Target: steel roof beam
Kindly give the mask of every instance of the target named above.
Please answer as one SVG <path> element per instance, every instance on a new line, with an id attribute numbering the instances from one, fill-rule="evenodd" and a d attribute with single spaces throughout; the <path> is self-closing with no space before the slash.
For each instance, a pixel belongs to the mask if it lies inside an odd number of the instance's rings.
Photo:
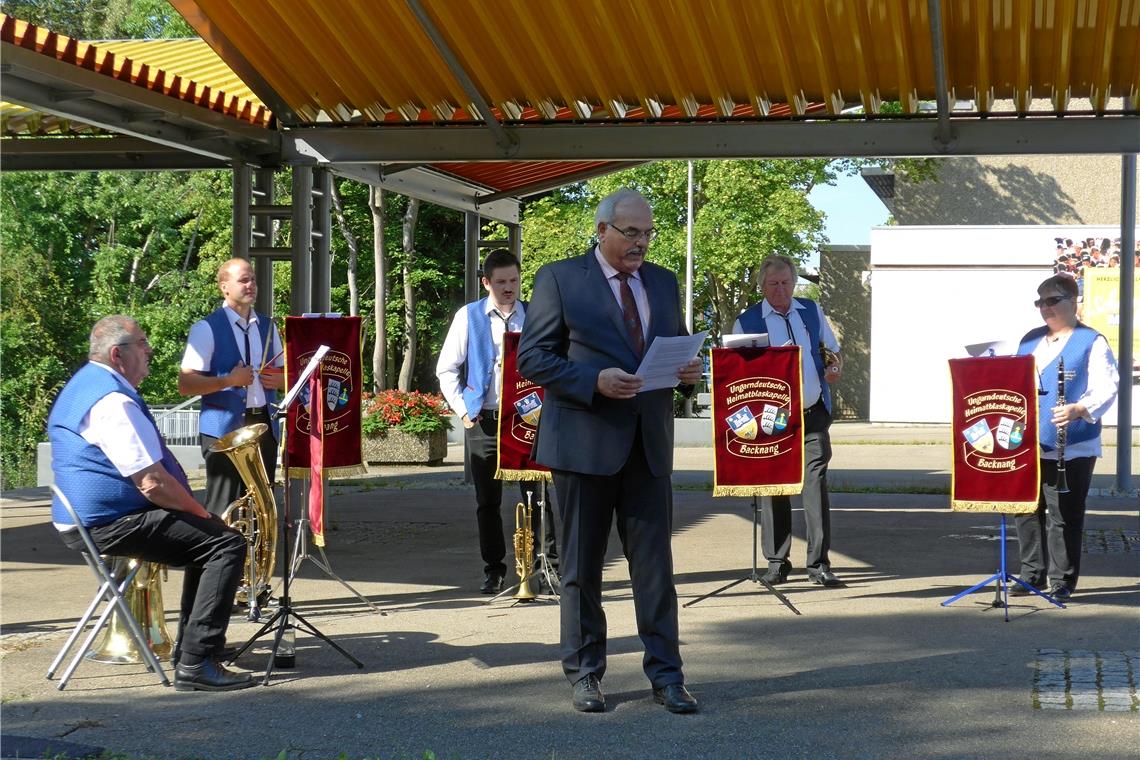
<path id="1" fill-rule="evenodd" d="M 0 141 L 1 164 L 4 171 L 86 171 L 109 170 L 191 170 L 228 168 L 226 161 L 164 146 L 148 140 L 129 137 L 53 137 L 49 138 L 6 138 Z"/>
<path id="2" fill-rule="evenodd" d="M 928 13 L 930 21 L 931 47 L 933 63 L 934 82 L 937 107 L 937 123 L 936 136 L 940 143 L 949 144 L 952 138 L 950 123 L 949 87 L 946 69 L 945 38 L 940 0 L 928 0 Z"/>
<path id="3" fill-rule="evenodd" d="M 488 189 L 421 167 L 395 173 L 382 173 L 380 164 L 362 162 L 339 162 L 328 167 L 335 174 L 434 204 L 462 211 L 478 212 L 481 216 L 497 221 L 508 223 L 519 223 L 521 216 L 519 210 L 520 204 L 517 200 L 509 198 L 487 201 L 481 199 L 479 195 Z"/>
<path id="4" fill-rule="evenodd" d="M 415 16 L 424 32 L 432 42 L 452 73 L 457 79 L 478 111 L 481 118 L 497 144 L 504 153 L 510 154 L 516 142 L 515 138 L 494 118 L 491 107 L 460 62 L 432 20 L 418 0 L 405 0 L 409 8 Z"/>
<path id="5" fill-rule="evenodd" d="M 862 121 L 694 124 L 550 125 L 515 129 L 520 141 L 514 160 L 549 161 L 776 158 L 1055 154 L 1116 154 L 1140 152 L 1140 116 L 1125 116 L 1090 118 L 951 119 L 953 138 L 948 144 L 938 140 L 937 125 L 930 119 L 913 119 Z M 309 163 L 317 153 L 327 163 L 414 161 L 422 162 L 503 160 L 501 150 L 480 126 L 455 126 L 441 129 L 394 125 L 370 128 L 314 128 L 285 133 L 282 158 L 288 163 Z"/>

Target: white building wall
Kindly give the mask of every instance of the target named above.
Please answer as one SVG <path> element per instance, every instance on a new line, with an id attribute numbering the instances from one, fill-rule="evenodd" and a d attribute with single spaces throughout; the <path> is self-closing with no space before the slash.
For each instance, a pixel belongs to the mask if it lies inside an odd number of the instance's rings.
<path id="1" fill-rule="evenodd" d="M 947 359 L 967 356 L 966 345 L 989 341 L 1016 341 L 1028 330 L 1041 324 L 1039 310 L 1033 306 L 1037 285 L 1052 273 L 1054 237 L 1119 237 L 1119 227 L 1051 226 L 918 226 L 873 228 L 871 234 L 871 305 L 870 421 L 886 423 L 948 423 L 951 415 L 951 389 Z M 1105 424 L 1116 424 L 1115 406 L 1104 419 Z M 1140 405 L 1134 404 L 1134 420 L 1140 420 Z"/>

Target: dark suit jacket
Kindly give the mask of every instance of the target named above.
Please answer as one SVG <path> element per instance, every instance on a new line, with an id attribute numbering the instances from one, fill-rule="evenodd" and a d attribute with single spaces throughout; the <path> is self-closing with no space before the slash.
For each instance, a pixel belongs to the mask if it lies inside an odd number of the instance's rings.
<path id="1" fill-rule="evenodd" d="M 518 356 L 518 372 L 545 389 L 535 451 L 536 461 L 551 468 L 592 475 L 613 475 L 627 462 L 640 421 L 647 465 L 655 476 L 671 474 L 673 449 L 673 390 L 664 389 L 642 393 L 629 400 L 610 399 L 596 392 L 596 379 L 603 368 L 616 367 L 633 374 L 640 362 L 625 330 L 621 309 L 591 247 L 585 255 L 545 265 L 538 271 L 522 333 Z M 638 271 L 647 294 L 650 311 L 647 348 L 655 337 L 687 334 L 681 312 L 678 283 L 672 271 L 645 261 Z"/>

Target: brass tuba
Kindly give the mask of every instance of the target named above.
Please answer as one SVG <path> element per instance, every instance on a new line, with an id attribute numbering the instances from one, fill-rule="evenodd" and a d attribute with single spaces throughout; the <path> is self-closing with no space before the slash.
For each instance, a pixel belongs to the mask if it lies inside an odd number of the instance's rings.
<path id="1" fill-rule="evenodd" d="M 162 565 L 143 561 L 137 573 L 123 594 L 132 615 L 138 623 L 152 651 L 161 660 L 169 657 L 172 650 L 172 642 L 165 625 L 165 615 L 162 590 Z M 87 654 L 86 658 L 95 662 L 115 664 L 136 664 L 145 661 L 119 611 L 116 606 L 101 637 Z M 118 583 L 141 561 L 125 557 L 114 557 L 110 569 L 114 580 Z"/>
<path id="2" fill-rule="evenodd" d="M 230 458 L 247 489 L 245 493 L 229 505 L 220 517 L 225 523 L 241 532 L 247 543 L 247 563 L 237 595 L 238 601 L 248 601 L 250 607 L 249 620 L 259 620 L 258 596 L 268 592 L 274 568 L 278 533 L 278 519 L 272 485 L 269 481 L 259 446 L 259 439 L 268 432 L 268 426 L 262 422 L 236 429 L 216 441 L 210 449 L 211 453 L 224 453 Z"/>
<path id="3" fill-rule="evenodd" d="M 529 569 L 534 550 L 534 538 L 532 524 L 532 517 L 533 509 L 529 502 L 530 498 L 528 493 L 528 504 L 518 503 L 516 507 L 516 527 L 513 539 L 516 569 L 519 580 L 518 588 L 513 598 L 518 601 L 529 602 L 534 600 L 536 596 L 529 582 L 530 573 Z"/>

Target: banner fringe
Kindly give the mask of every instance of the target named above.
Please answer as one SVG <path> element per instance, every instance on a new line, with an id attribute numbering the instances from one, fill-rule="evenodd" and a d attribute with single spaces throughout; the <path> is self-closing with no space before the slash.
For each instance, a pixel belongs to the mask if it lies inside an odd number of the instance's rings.
<path id="1" fill-rule="evenodd" d="M 1030 514 L 1036 511 L 1038 502 L 1002 502 L 957 500 L 951 499 L 951 511 L 962 512 L 1020 514 Z"/>
<path id="2" fill-rule="evenodd" d="M 797 495 L 802 492 L 802 484 L 795 485 L 790 484 L 786 485 L 752 485 L 748 486 L 740 485 L 719 485 L 713 487 L 713 497 L 726 496 L 788 496 Z"/>
<path id="3" fill-rule="evenodd" d="M 499 468 L 494 475 L 495 479 L 513 481 L 520 481 L 535 482 L 545 480 L 548 482 L 552 482 L 552 476 L 550 472 L 538 470 L 525 470 L 507 469 Z"/>
<path id="4" fill-rule="evenodd" d="M 325 468 L 325 472 L 330 478 L 335 477 L 355 477 L 369 475 L 366 465 L 362 464 L 337 467 L 329 467 Z M 294 468 L 292 467 L 288 469 L 290 478 L 308 478 L 311 474 L 310 468 L 306 467 L 302 468 Z"/>

